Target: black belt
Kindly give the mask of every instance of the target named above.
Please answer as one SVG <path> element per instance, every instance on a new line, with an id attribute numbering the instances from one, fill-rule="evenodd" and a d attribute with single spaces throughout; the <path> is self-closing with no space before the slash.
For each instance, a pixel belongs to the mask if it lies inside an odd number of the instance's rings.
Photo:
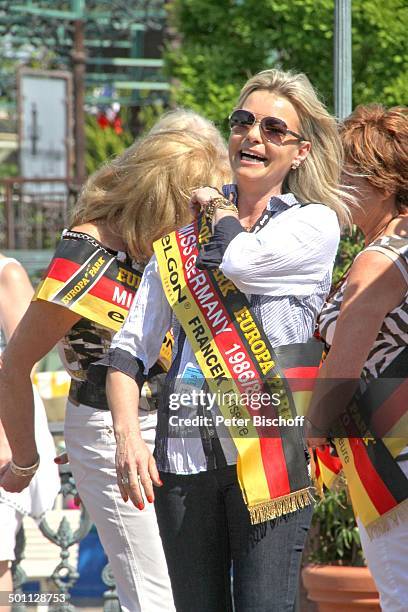
<path id="1" fill-rule="evenodd" d="M 83 404 L 99 410 L 110 410 L 107 399 L 105 388 L 88 381 L 79 381 L 72 379 L 71 382 L 68 399 L 75 405 Z M 157 409 L 156 402 L 150 398 L 139 406 L 139 411 L 147 412 L 156 411 Z"/>
<path id="2" fill-rule="evenodd" d="M 106 394 L 104 387 L 98 386 L 88 381 L 82 381 L 72 380 L 71 382 L 68 399 L 73 403 L 77 405 L 82 404 L 101 410 L 109 410 L 109 407 Z"/>

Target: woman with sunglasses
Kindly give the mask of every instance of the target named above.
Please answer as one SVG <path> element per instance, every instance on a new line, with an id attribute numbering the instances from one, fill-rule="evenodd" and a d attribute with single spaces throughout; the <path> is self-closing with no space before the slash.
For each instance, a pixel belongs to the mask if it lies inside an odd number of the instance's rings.
<path id="1" fill-rule="evenodd" d="M 280 612 L 294 610 L 301 556 L 312 513 L 306 456 L 300 427 L 287 427 L 285 432 L 276 427 L 273 433 L 255 427 L 255 393 L 261 378 L 267 406 L 272 397 L 269 378 L 277 385 L 278 405 L 289 397 L 273 355 L 283 346 L 299 347 L 313 336 L 316 319 L 329 289 L 341 225 L 349 220 L 340 185 L 341 150 L 336 124 L 317 97 L 306 76 L 267 69 L 250 79 L 241 91 L 237 107 L 230 116 L 229 156 L 236 182 L 219 192 L 210 186 L 194 192 L 190 203 L 199 220 L 155 243 L 155 255 L 147 267 L 138 293 L 121 332 L 115 337 L 109 356 L 93 370 L 95 375 L 109 365 L 107 388 L 118 444 L 117 473 L 130 475 L 124 493 L 137 505 L 153 493 L 152 484 L 162 484 L 155 492 L 156 511 L 178 612 L 229 612 Z M 172 324 L 175 338 L 173 362 L 167 378 L 168 387 L 163 395 L 156 438 L 155 462 L 137 432 L 134 408 L 138 402 L 140 382 L 157 355 L 160 337 Z M 243 389 L 251 390 L 250 406 L 245 406 Z M 235 390 L 229 406 L 224 389 Z"/>

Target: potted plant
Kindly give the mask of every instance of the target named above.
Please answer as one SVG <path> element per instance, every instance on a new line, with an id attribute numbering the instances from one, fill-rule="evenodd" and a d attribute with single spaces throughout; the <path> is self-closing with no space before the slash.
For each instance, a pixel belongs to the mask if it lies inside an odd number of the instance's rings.
<path id="1" fill-rule="evenodd" d="M 357 611 L 380 612 L 379 597 L 374 582 L 368 569 L 364 563 L 359 534 L 352 508 L 344 488 L 336 488 L 331 490 L 326 490 L 321 500 L 317 503 L 312 521 L 311 535 L 308 550 L 308 564 L 303 568 L 302 575 L 303 583 L 308 593 L 308 599 L 315 602 L 319 612 L 352 612 Z"/>

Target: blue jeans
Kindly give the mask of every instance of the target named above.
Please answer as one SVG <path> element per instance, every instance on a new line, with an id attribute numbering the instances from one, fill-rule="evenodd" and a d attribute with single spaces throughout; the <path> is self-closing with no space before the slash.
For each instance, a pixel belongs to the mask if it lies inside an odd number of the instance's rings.
<path id="1" fill-rule="evenodd" d="M 302 553 L 313 511 L 312 506 L 258 525 L 251 525 L 237 479 L 235 465 L 194 475 L 179 475 L 160 473 L 164 486 L 156 490 L 156 512 L 170 576 L 177 612 L 290 612 L 294 611 Z M 234 587 L 231 590 L 231 569 Z"/>

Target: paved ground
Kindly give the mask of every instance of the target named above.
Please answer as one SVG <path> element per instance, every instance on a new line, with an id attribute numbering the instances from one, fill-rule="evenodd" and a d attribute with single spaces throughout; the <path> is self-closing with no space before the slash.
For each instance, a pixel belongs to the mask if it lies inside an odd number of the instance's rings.
<path id="1" fill-rule="evenodd" d="M 71 602 L 75 607 L 76 612 L 103 612 L 103 600 L 94 598 L 72 598 Z M 27 609 L 31 612 L 37 611 L 37 606 L 27 605 Z M 0 605 L 0 611 L 3 609 Z"/>
<path id="2" fill-rule="evenodd" d="M 89 599 L 79 598 L 73 598 L 71 601 L 74 606 L 78 612 L 103 612 L 103 599 L 97 599 L 93 598 Z"/>

